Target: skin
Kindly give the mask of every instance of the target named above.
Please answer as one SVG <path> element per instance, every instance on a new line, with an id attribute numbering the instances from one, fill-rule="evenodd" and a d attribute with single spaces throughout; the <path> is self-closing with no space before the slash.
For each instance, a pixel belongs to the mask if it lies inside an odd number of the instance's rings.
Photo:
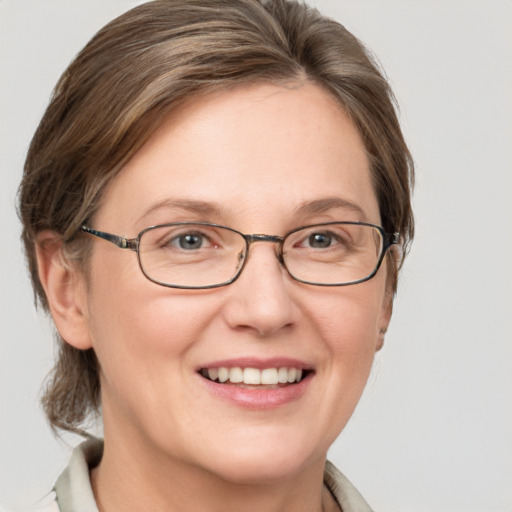
<path id="1" fill-rule="evenodd" d="M 98 468 L 92 471 L 93 488 L 101 510 L 309 511 L 336 508 L 328 492 L 322 491 L 322 476 L 327 450 L 348 421 L 360 397 L 392 312 L 384 264 L 372 280 L 353 286 L 328 288 L 305 285 L 292 280 L 280 265 L 270 242 L 253 245 L 245 270 L 234 284 L 213 290 L 178 290 L 158 286 L 142 276 L 135 254 L 98 239 L 94 245 L 87 277 L 63 265 L 56 236 L 47 232 L 40 235 L 38 253 L 40 274 L 50 301 L 52 315 L 64 340 L 80 349 L 93 347 L 99 359 L 105 436 L 105 454 Z M 253 85 L 195 100 L 168 119 L 107 188 L 92 224 L 96 229 L 134 237 L 146 226 L 173 221 L 201 221 L 221 223 L 247 233 L 283 234 L 298 226 L 322 222 L 348 220 L 381 223 L 364 146 L 356 129 L 333 98 L 319 87 L 305 83 L 288 88 L 271 85 Z M 314 367 L 314 374 L 301 398 L 269 410 L 249 410 L 217 397 L 208 390 L 196 369 L 212 361 L 251 356 L 256 358 L 291 357 Z M 298 209 L 306 203 L 336 197 L 352 203 L 358 208 L 334 206 L 318 212 Z M 152 209 L 155 204 L 171 199 L 216 203 L 212 211 L 170 205 Z"/>

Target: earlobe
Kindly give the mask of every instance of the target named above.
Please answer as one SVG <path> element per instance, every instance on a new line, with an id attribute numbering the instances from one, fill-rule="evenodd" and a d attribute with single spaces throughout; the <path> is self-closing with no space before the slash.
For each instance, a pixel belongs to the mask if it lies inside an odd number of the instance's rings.
<path id="1" fill-rule="evenodd" d="M 44 231 L 38 234 L 36 244 L 36 251 L 39 277 L 46 294 L 51 314 L 57 329 L 64 340 L 77 349 L 84 350 L 92 347 L 89 333 L 89 329 L 86 305 L 86 298 L 83 274 L 66 261 L 60 236 L 50 231 Z"/>
<path id="2" fill-rule="evenodd" d="M 378 328 L 379 328 L 377 337 L 376 348 L 376 352 L 380 350 L 383 346 L 386 333 L 391 319 L 393 307 L 393 294 L 392 290 L 388 290 L 385 294 L 383 308 L 381 317 Z"/>
<path id="3" fill-rule="evenodd" d="M 381 328 L 379 331 L 377 339 L 376 348 L 375 352 L 376 351 L 377 352 L 381 350 L 384 344 L 385 334 L 386 334 L 386 330 L 385 328 Z"/>

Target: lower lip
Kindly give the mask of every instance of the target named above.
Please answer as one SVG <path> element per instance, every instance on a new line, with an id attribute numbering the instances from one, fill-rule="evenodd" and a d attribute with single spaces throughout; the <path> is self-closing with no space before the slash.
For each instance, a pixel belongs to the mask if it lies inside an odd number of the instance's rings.
<path id="1" fill-rule="evenodd" d="M 304 394 L 312 379 L 313 374 L 309 374 L 298 383 L 276 388 L 245 388 L 230 384 L 223 384 L 211 381 L 201 376 L 199 376 L 207 387 L 213 394 L 222 399 L 244 408 L 259 410 L 273 409 L 295 401 L 299 399 Z"/>

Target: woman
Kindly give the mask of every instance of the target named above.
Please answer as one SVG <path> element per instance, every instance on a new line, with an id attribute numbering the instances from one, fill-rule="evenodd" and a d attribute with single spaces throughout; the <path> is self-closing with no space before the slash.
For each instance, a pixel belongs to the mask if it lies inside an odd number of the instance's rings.
<path id="1" fill-rule="evenodd" d="M 101 411 L 105 443 L 92 439 L 76 449 L 52 496 L 54 510 L 280 510 L 371 510 L 350 483 L 325 459 L 329 447 L 347 423 L 361 395 L 376 351 L 380 349 L 390 319 L 398 269 L 413 230 L 410 196 L 412 162 L 397 121 L 391 90 L 360 42 L 338 24 L 301 5 L 282 1 L 151 1 L 112 21 L 93 38 L 63 75 L 29 149 L 20 195 L 23 235 L 34 287 L 41 303 L 50 312 L 58 330 L 60 353 L 42 403 L 53 428 L 78 432 Z"/>

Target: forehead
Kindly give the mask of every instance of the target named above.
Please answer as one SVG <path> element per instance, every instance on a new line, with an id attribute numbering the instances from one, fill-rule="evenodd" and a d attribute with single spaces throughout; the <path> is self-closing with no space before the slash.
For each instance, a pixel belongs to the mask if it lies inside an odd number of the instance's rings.
<path id="1" fill-rule="evenodd" d="M 263 84 L 244 86 L 194 99 L 164 120 L 159 128 L 127 164 L 105 191 L 103 204 L 98 215 L 115 212 L 123 216 L 125 229 L 130 226 L 145 227 L 151 223 L 172 221 L 173 209 L 178 203 L 212 205 L 203 210 L 203 220 L 229 222 L 244 212 L 261 219 L 271 212 L 275 216 L 290 216 L 305 203 L 339 198 L 338 204 L 353 204 L 362 211 L 362 220 L 378 222 L 378 208 L 371 181 L 368 159 L 359 133 L 334 97 L 318 86 L 305 83 L 291 87 Z M 159 217 L 158 204 L 168 208 Z"/>

